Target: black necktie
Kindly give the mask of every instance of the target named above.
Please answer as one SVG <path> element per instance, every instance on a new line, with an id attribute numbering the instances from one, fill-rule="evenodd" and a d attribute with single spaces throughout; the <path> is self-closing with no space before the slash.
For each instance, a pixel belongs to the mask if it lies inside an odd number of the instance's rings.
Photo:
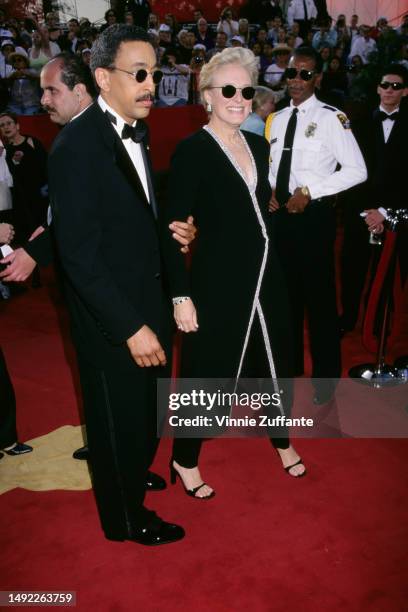
<path id="1" fill-rule="evenodd" d="M 292 154 L 292 150 L 297 123 L 297 116 L 298 110 L 297 108 L 293 108 L 292 114 L 289 120 L 286 131 L 284 141 L 284 145 L 277 175 L 276 190 L 276 198 L 280 205 L 280 206 L 284 206 L 288 200 L 290 195 L 289 188 L 290 171 L 291 167 Z"/>
<path id="2" fill-rule="evenodd" d="M 121 136 L 122 140 L 130 138 L 136 143 L 140 143 L 147 134 L 147 126 L 143 120 L 137 120 L 135 127 L 125 123 L 122 131 Z M 116 117 L 107 110 L 105 111 L 111 122 L 115 125 L 117 125 L 117 121 Z"/>
<path id="3" fill-rule="evenodd" d="M 304 18 L 306 22 L 308 19 L 307 7 L 306 0 L 303 0 L 304 14 Z"/>
<path id="4" fill-rule="evenodd" d="M 388 119 L 395 121 L 399 113 L 396 110 L 394 113 L 390 114 L 388 114 L 382 111 L 380 111 L 379 114 L 381 121 L 384 121 Z"/>

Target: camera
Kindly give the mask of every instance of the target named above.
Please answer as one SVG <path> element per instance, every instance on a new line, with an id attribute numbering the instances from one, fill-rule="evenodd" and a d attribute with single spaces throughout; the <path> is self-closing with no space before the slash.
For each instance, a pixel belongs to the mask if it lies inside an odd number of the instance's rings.
<path id="1" fill-rule="evenodd" d="M 192 58 L 195 63 L 202 63 L 204 60 L 205 59 L 200 56 L 196 56 Z"/>

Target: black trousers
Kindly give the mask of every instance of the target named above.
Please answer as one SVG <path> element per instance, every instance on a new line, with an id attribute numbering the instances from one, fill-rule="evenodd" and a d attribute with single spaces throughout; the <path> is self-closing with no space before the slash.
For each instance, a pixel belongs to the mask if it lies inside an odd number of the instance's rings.
<path id="1" fill-rule="evenodd" d="M 14 444 L 17 440 L 16 417 L 16 400 L 13 386 L 8 372 L 4 355 L 0 347 L 0 449 L 6 448 Z"/>
<path id="2" fill-rule="evenodd" d="M 259 378 L 270 379 L 271 375 L 263 338 L 258 316 L 256 314 L 247 348 L 240 377 L 243 378 Z M 172 458 L 180 465 L 187 468 L 197 467 L 203 439 L 193 438 L 175 438 L 173 444 L 173 454 Z M 287 428 L 283 427 L 279 433 L 279 437 L 269 437 L 274 448 L 286 449 L 290 446 Z M 285 405 L 285 415 L 288 417 L 291 405 L 291 389 L 287 389 L 287 384 L 285 384 L 288 399 Z M 275 416 L 280 413 L 276 410 L 276 414 L 271 414 L 268 416 Z"/>
<path id="3" fill-rule="evenodd" d="M 341 376 L 341 359 L 339 330 L 336 300 L 334 250 L 336 231 L 335 212 L 330 200 L 326 198 L 310 202 L 303 213 L 299 214 L 288 213 L 286 207 L 274 213 L 276 226 L 276 246 L 281 265 L 283 269 L 289 293 L 293 330 L 295 357 L 295 373 L 302 374 L 304 367 L 304 344 L 303 340 L 305 312 L 308 318 L 310 345 L 313 366 L 312 377 L 318 379 L 335 379 Z"/>
<path id="4" fill-rule="evenodd" d="M 143 505 L 147 472 L 153 460 L 158 443 L 156 424 L 156 387 L 158 368 L 140 368 L 130 360 L 126 368 L 112 366 L 102 370 L 87 362 L 82 355 L 78 353 L 78 362 L 84 406 L 88 445 L 92 459 L 91 466 L 94 493 L 103 530 L 108 538 L 117 539 L 125 539 L 132 536 L 135 529 L 148 524 L 153 515 Z"/>

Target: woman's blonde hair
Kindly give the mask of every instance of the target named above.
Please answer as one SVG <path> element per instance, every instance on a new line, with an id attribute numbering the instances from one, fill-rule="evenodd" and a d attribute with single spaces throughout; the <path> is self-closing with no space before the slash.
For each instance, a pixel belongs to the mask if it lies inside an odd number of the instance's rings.
<path id="1" fill-rule="evenodd" d="M 214 55 L 208 63 L 203 66 L 200 75 L 199 89 L 200 93 L 211 87 L 213 81 L 213 77 L 219 68 L 228 65 L 236 64 L 241 66 L 247 71 L 253 86 L 256 86 L 258 81 L 258 68 L 257 59 L 253 53 L 253 52 L 248 49 L 236 47 L 232 48 L 223 49 L 223 51 Z M 203 101 L 203 96 L 200 97 Z"/>

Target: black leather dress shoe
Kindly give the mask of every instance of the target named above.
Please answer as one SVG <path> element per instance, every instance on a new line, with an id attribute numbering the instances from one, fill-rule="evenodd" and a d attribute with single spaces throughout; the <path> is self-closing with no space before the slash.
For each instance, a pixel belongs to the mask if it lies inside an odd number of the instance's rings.
<path id="1" fill-rule="evenodd" d="M 159 518 L 155 523 L 147 527 L 136 530 L 133 536 L 124 538 L 108 537 L 106 539 L 118 541 L 130 541 L 149 546 L 155 546 L 175 542 L 182 539 L 185 535 L 184 529 L 180 526 L 163 521 Z"/>
<path id="2" fill-rule="evenodd" d="M 87 445 L 84 446 L 74 451 L 73 455 L 71 456 L 75 459 L 82 460 L 89 460 L 90 455 L 89 453 L 89 449 Z"/>
<path id="3" fill-rule="evenodd" d="M 149 471 L 147 475 L 146 484 L 146 491 L 160 491 L 166 489 L 166 481 L 160 476 L 159 475 Z"/>

